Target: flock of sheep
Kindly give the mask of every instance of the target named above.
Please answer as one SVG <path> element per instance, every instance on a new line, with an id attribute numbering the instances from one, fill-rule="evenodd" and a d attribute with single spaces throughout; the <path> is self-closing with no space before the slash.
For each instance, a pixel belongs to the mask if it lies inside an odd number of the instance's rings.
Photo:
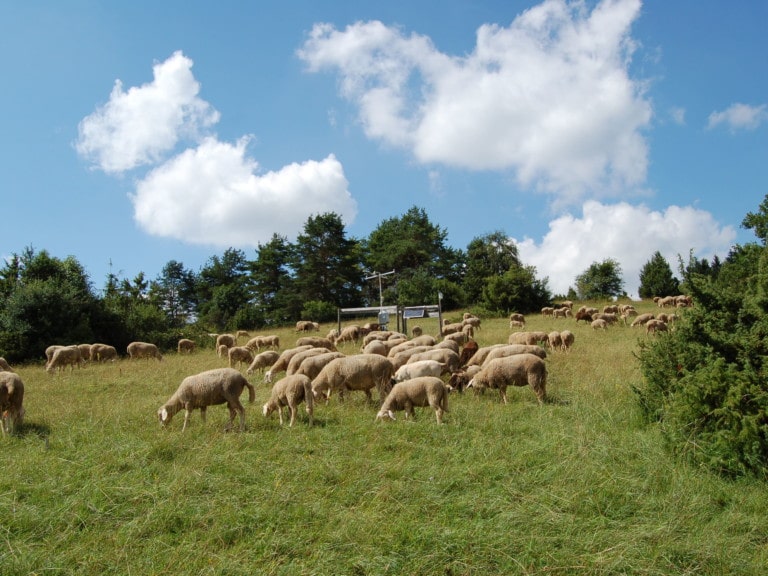
<path id="1" fill-rule="evenodd" d="M 321 399 L 327 403 L 334 392 L 341 399 L 349 391 L 362 391 L 372 404 L 374 389 L 378 394 L 376 419 L 395 419 L 395 412 L 404 411 L 407 418 L 414 417 L 414 407 L 431 407 L 439 424 L 448 410 L 448 396 L 451 391 L 497 389 L 502 402 L 507 403 L 506 390 L 509 386 L 530 386 L 541 404 L 546 400 L 546 349 L 570 351 L 576 336 L 569 330 L 549 331 L 513 331 L 505 342 L 480 348 L 472 336 L 482 323 L 476 316 L 466 313 L 460 322 L 444 322 L 439 339 L 424 333 L 416 326 L 410 338 L 402 333 L 378 329 L 377 325 L 347 326 L 340 332 L 333 330 L 325 337 L 310 335 L 298 337 L 294 345 L 278 353 L 280 342 L 278 336 L 255 336 L 239 347 L 237 340 L 248 332 L 216 335 L 216 353 L 228 359 L 229 367 L 209 370 L 184 378 L 177 390 L 157 411 L 159 421 L 165 427 L 180 410 L 186 411 L 182 430 L 187 427 L 191 413 L 198 408 L 204 422 L 208 406 L 226 404 L 230 415 L 226 430 L 232 429 L 237 416 L 241 432 L 245 427 L 245 410 L 240 400 L 243 390 L 248 389 L 250 403 L 256 399 L 254 387 L 238 368 L 247 363 L 246 375 L 261 373 L 265 382 L 272 385 L 270 397 L 261 410 L 265 417 L 276 411 L 282 426 L 284 408 L 290 412 L 289 427 L 295 423 L 299 405 L 304 402 L 310 425 L 313 421 L 314 403 Z M 594 329 L 602 329 L 621 320 L 626 324 L 632 317 L 631 326 L 645 325 L 647 333 L 662 331 L 676 318 L 675 314 L 638 314 L 632 305 L 607 306 L 601 311 L 583 306 L 573 314 L 571 301 L 542 309 L 541 315 L 589 321 Z M 24 419 L 24 384 L 4 359 L 0 358 L 0 424 L 3 434 L 14 430 Z M 46 371 L 51 372 L 92 362 L 114 361 L 118 356 L 114 347 L 103 344 L 73 346 L 51 346 L 46 351 Z M 133 341 L 127 348 L 129 358 L 164 358 L 155 344 Z M 659 307 L 692 305 L 687 297 L 657 300 Z M 302 321 L 296 324 L 296 332 L 318 332 L 317 323 Z M 195 343 L 186 338 L 178 342 L 179 354 L 194 352 Z M 346 354 L 339 351 L 336 345 L 347 342 L 359 344 L 359 352 Z M 525 316 L 512 313 L 509 328 L 525 327 Z M 278 374 L 285 375 L 272 384 Z"/>

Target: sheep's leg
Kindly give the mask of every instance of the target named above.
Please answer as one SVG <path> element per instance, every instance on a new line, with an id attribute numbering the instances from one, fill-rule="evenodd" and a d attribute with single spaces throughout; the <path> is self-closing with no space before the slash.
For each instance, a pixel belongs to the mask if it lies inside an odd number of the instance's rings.
<path id="1" fill-rule="evenodd" d="M 415 416 L 413 407 L 413 403 L 409 400 L 407 400 L 404 405 L 405 417 L 407 419 L 412 417 L 415 421 Z"/>
<path id="2" fill-rule="evenodd" d="M 200 408 L 201 412 L 201 418 L 203 423 L 207 422 L 206 421 L 207 408 L 208 407 L 204 406 Z"/>
<path id="3" fill-rule="evenodd" d="M 438 405 L 435 409 L 435 411 L 436 419 L 438 424 L 442 424 L 443 409 L 439 406 Z"/>
<path id="4" fill-rule="evenodd" d="M 283 407 L 282 405 L 278 403 L 278 405 L 277 409 L 279 418 L 279 422 L 282 427 L 283 423 Z"/>
<path id="5" fill-rule="evenodd" d="M 293 403 L 289 404 L 290 416 L 290 420 L 289 427 L 292 427 L 294 423 L 296 414 L 296 407 Z"/>
<path id="6" fill-rule="evenodd" d="M 183 425 L 182 430 L 182 432 L 184 432 L 187 426 L 191 412 L 191 410 L 187 408 L 186 410 L 185 408 L 185 416 Z"/>
<path id="7" fill-rule="evenodd" d="M 501 398 L 501 399 L 505 405 L 507 404 L 506 387 L 500 387 L 499 390 Z"/>

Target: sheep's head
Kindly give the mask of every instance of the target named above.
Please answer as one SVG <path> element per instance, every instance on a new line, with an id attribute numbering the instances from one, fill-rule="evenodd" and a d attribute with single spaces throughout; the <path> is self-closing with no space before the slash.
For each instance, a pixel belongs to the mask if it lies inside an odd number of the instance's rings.
<path id="1" fill-rule="evenodd" d="M 161 426 L 165 427 L 172 419 L 173 413 L 169 412 L 167 408 L 164 406 L 158 410 L 158 416 Z"/>
<path id="2" fill-rule="evenodd" d="M 275 407 L 270 405 L 270 403 L 269 402 L 264 404 L 262 408 L 262 412 L 264 417 L 267 417 L 274 411 Z"/>
<path id="3" fill-rule="evenodd" d="M 375 421 L 378 421 L 379 419 L 386 420 L 392 420 L 392 421 L 396 420 L 395 416 L 392 410 L 385 410 L 383 409 L 378 412 L 376 416 Z"/>

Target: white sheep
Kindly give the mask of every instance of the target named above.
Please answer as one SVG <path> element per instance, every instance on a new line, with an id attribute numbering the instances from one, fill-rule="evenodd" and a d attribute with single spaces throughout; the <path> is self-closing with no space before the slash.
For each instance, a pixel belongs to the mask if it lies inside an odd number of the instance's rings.
<path id="1" fill-rule="evenodd" d="M 4 371 L 0 373 L 0 427 L 3 437 L 6 433 L 11 434 L 15 431 L 22 425 L 25 412 L 23 405 L 24 391 L 24 385 L 20 376 L 14 372 Z"/>
<path id="2" fill-rule="evenodd" d="M 645 324 L 646 328 L 646 334 L 656 333 L 668 330 L 668 324 L 658 319 L 651 319 Z"/>
<path id="3" fill-rule="evenodd" d="M 219 334 L 216 339 L 216 343 L 215 346 L 217 351 L 221 345 L 225 345 L 229 348 L 235 347 L 237 343 L 236 338 L 233 334 L 226 333 L 228 334 Z"/>
<path id="4" fill-rule="evenodd" d="M 446 370 L 445 365 L 439 361 L 426 359 L 411 363 L 407 363 L 399 368 L 398 368 L 393 377 L 393 382 L 397 383 L 423 376 L 429 376 L 440 377 Z"/>
<path id="5" fill-rule="evenodd" d="M 637 316 L 630 326 L 633 327 L 644 325 L 650 320 L 654 319 L 655 315 L 651 313 L 645 313 Z"/>
<path id="6" fill-rule="evenodd" d="M 312 347 L 302 351 L 292 356 L 286 368 L 286 375 L 290 375 L 295 374 L 302 363 L 308 358 L 330 352 L 325 348 Z"/>
<path id="7" fill-rule="evenodd" d="M 83 362 L 91 360 L 91 344 L 78 344 L 77 346 L 80 350 Z"/>
<path id="8" fill-rule="evenodd" d="M 377 388 L 382 402 L 391 387 L 391 381 L 394 371 L 393 366 L 389 359 L 375 354 L 358 354 L 335 359 L 329 362 L 312 381 L 312 389 L 316 398 L 323 394 L 328 401 L 332 392 L 337 391 L 341 399 L 343 399 L 345 389 L 363 391 L 369 401 L 372 401 L 371 389 Z"/>
<path id="9" fill-rule="evenodd" d="M 482 363 L 481 366 L 484 366 L 496 358 L 502 358 L 515 355 L 524 354 L 533 354 L 544 360 L 547 356 L 546 352 L 540 345 L 530 345 L 513 344 L 509 345 L 503 345 L 496 347 L 489 351 Z"/>
<path id="10" fill-rule="evenodd" d="M 345 354 L 338 352 L 325 352 L 320 354 L 305 358 L 296 371 L 296 374 L 302 374 L 308 376 L 312 381 L 329 362 L 337 358 L 341 358 L 345 356 Z"/>
<path id="11" fill-rule="evenodd" d="M 363 346 L 361 350 L 362 353 L 371 354 L 378 354 L 384 356 L 388 356 L 389 350 L 385 342 L 380 340 L 372 340 Z"/>
<path id="12" fill-rule="evenodd" d="M 468 387 L 479 389 L 490 388 L 499 390 L 502 401 L 507 405 L 506 387 L 511 386 L 521 386 L 530 385 L 537 397 L 540 404 L 546 400 L 546 389 L 547 371 L 545 363 L 541 358 L 532 354 L 520 354 L 492 360 L 484 366 L 469 382 Z"/>
<path id="13" fill-rule="evenodd" d="M 228 358 L 229 366 L 237 365 L 238 366 L 244 363 L 249 366 L 253 361 L 254 358 L 251 349 L 244 346 L 233 346 L 228 351 Z"/>
<path id="14" fill-rule="evenodd" d="M 9 363 L 2 357 L 0 357 L 0 371 L 13 372 L 14 372 Z"/>
<path id="15" fill-rule="evenodd" d="M 293 426 L 295 419 L 298 405 L 305 401 L 310 426 L 313 422 L 313 413 L 314 397 L 312 391 L 311 379 L 307 376 L 302 374 L 292 374 L 284 377 L 276 382 L 272 389 L 269 400 L 262 407 L 263 416 L 268 417 L 273 411 L 277 410 L 281 427 L 283 423 L 283 408 L 287 406 L 290 412 L 289 428 Z"/>
<path id="16" fill-rule="evenodd" d="M 131 342 L 127 347 L 127 351 L 130 359 L 149 358 L 155 358 L 159 361 L 163 360 L 162 354 L 160 353 L 158 348 L 155 344 L 143 342 Z"/>
<path id="17" fill-rule="evenodd" d="M 385 398 L 375 420 L 387 418 L 391 420 L 395 420 L 394 412 L 401 410 L 405 411 L 406 418 L 414 417 L 414 407 L 424 407 L 431 406 L 434 410 L 438 425 L 442 423 L 443 414 L 448 411 L 448 398 L 449 390 L 439 377 L 425 376 L 407 380 L 396 384 Z"/>
<path id="18" fill-rule="evenodd" d="M 460 355 L 451 349 L 443 348 L 432 348 L 434 349 L 411 355 L 407 360 L 406 364 L 422 360 L 435 360 L 444 364 L 447 371 L 452 372 L 458 370 L 460 366 Z"/>
<path id="19" fill-rule="evenodd" d="M 117 349 L 113 346 L 101 343 L 95 343 L 91 345 L 91 361 L 101 362 L 110 361 L 114 362 L 118 358 Z"/>
<path id="20" fill-rule="evenodd" d="M 291 359 L 294 355 L 302 351 L 313 348 L 309 345 L 305 345 L 284 350 L 270 368 L 264 375 L 265 382 L 271 383 L 274 375 L 278 373 L 286 370 Z"/>
<path id="21" fill-rule="evenodd" d="M 481 365 L 471 365 L 452 373 L 448 383 L 448 388 L 451 390 L 455 390 L 461 393 L 467 386 L 470 381 L 481 369 Z"/>
<path id="22" fill-rule="evenodd" d="M 227 403 L 230 416 L 225 430 L 230 430 L 234 423 L 235 415 L 239 415 L 240 425 L 240 431 L 245 430 L 245 410 L 239 399 L 244 387 L 249 389 L 249 402 L 253 402 L 255 398 L 255 389 L 240 372 L 232 368 L 220 368 L 206 371 L 184 378 L 176 391 L 164 405 L 159 408 L 158 417 L 162 426 L 167 426 L 175 414 L 181 410 L 186 410 L 182 432 L 186 429 L 191 412 L 196 408 L 200 409 L 203 423 L 206 419 L 206 411 L 208 406 Z"/>
<path id="23" fill-rule="evenodd" d="M 263 369 L 273 365 L 279 358 L 279 353 L 273 350 L 267 350 L 256 355 L 246 371 L 249 375 L 258 370 L 263 370 Z"/>
<path id="24" fill-rule="evenodd" d="M 83 364 L 83 360 L 80 350 L 75 344 L 71 346 L 58 346 L 53 352 L 50 360 L 44 369 L 49 373 L 55 370 L 59 371 L 68 365 L 72 371 L 75 365 L 79 367 Z"/>
<path id="25" fill-rule="evenodd" d="M 548 336 L 548 343 L 549 347 L 553 350 L 558 350 L 562 348 L 562 339 L 560 331 L 551 331 Z"/>
<path id="26" fill-rule="evenodd" d="M 301 337 L 297 339 L 295 346 L 311 345 L 316 348 L 324 348 L 330 351 L 337 351 L 336 347 L 332 341 L 329 338 L 325 337 L 305 336 L 307 337 Z"/>
<path id="27" fill-rule="evenodd" d="M 591 327 L 595 330 L 599 329 L 606 330 L 608 326 L 608 324 L 605 319 L 599 318 L 594 320 L 591 323 Z"/>
<path id="28" fill-rule="evenodd" d="M 362 332 L 360 326 L 356 325 L 351 325 L 343 328 L 337 337 L 335 338 L 334 343 L 336 344 L 348 342 L 358 342 L 362 336 Z"/>
<path id="29" fill-rule="evenodd" d="M 192 339 L 183 338 L 178 341 L 177 346 L 177 351 L 179 354 L 186 353 L 192 353 L 195 349 L 196 344 Z"/>
<path id="30" fill-rule="evenodd" d="M 566 351 L 570 351 L 570 350 L 573 345 L 575 341 L 575 334 L 568 330 L 565 330 L 560 332 L 562 350 Z"/>

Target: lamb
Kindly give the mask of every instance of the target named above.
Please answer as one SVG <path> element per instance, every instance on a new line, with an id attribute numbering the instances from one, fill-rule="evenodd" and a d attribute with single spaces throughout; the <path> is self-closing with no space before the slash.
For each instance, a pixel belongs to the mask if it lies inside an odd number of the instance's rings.
<path id="1" fill-rule="evenodd" d="M 250 404 L 255 400 L 255 389 L 240 372 L 232 368 L 220 368 L 206 371 L 184 378 L 176 391 L 165 404 L 158 409 L 158 417 L 162 426 L 167 426 L 175 414 L 181 410 L 186 410 L 182 432 L 186 429 L 191 412 L 196 408 L 200 409 L 203 423 L 206 419 L 206 411 L 208 406 L 227 403 L 230 416 L 224 430 L 230 430 L 234 423 L 235 414 L 239 415 L 240 431 L 245 430 L 245 410 L 239 399 L 244 388 L 248 388 Z"/>
<path id="2" fill-rule="evenodd" d="M 254 358 L 251 349 L 244 346 L 236 346 L 228 349 L 228 359 L 230 368 L 234 364 L 238 366 L 243 363 L 250 365 L 253 361 Z"/>
<path id="3" fill-rule="evenodd" d="M 69 365 L 71 371 L 76 364 L 79 368 L 82 365 L 83 361 L 80 350 L 76 345 L 71 346 L 65 346 L 57 347 L 52 354 L 51 359 L 47 364 L 45 370 L 50 373 L 55 370 L 60 370 Z"/>
<path id="4" fill-rule="evenodd" d="M 127 351 L 130 359 L 149 358 L 155 358 L 159 361 L 163 360 L 162 354 L 159 352 L 158 348 L 155 344 L 143 342 L 131 342 L 127 347 Z"/>
<path id="5" fill-rule="evenodd" d="M 424 376 L 429 376 L 440 377 L 446 370 L 445 365 L 435 360 L 422 360 L 405 364 L 396 371 L 393 377 L 393 383 L 397 383 Z"/>
<path id="6" fill-rule="evenodd" d="M 310 345 L 316 348 L 324 348 L 330 351 L 337 351 L 336 347 L 332 341 L 328 338 L 324 337 L 308 337 L 304 337 L 298 338 L 295 345 L 297 346 Z"/>
<path id="7" fill-rule="evenodd" d="M 290 412 L 289 428 L 293 426 L 295 419 L 298 405 L 302 402 L 306 402 L 306 409 L 309 419 L 309 424 L 313 425 L 313 413 L 314 399 L 311 380 L 308 376 L 301 374 L 287 375 L 276 383 L 272 389 L 270 398 L 262 407 L 263 416 L 268 417 L 273 411 L 277 410 L 281 427 L 283 423 L 283 408 L 287 406 Z"/>
<path id="8" fill-rule="evenodd" d="M 14 372 L 8 362 L 2 357 L 0 357 L 0 371 L 10 372 Z"/>
<path id="9" fill-rule="evenodd" d="M 429 406 L 434 409 L 438 425 L 442 423 L 443 414 L 448 411 L 448 398 L 449 390 L 440 378 L 432 376 L 425 376 L 406 380 L 395 385 L 384 400 L 375 420 L 388 418 L 395 421 L 394 411 L 404 410 L 406 418 L 415 417 L 414 407 L 424 407 Z"/>
<path id="10" fill-rule="evenodd" d="M 195 342 L 189 339 L 183 338 L 178 341 L 177 346 L 177 350 L 179 354 L 186 353 L 192 353 L 195 348 Z"/>
<path id="11" fill-rule="evenodd" d="M 328 401 L 333 391 L 337 391 L 342 400 L 345 388 L 351 390 L 361 390 L 365 393 L 368 400 L 372 401 L 371 391 L 375 386 L 378 390 L 382 402 L 390 389 L 394 368 L 389 359 L 378 355 L 359 354 L 335 359 L 328 363 L 312 381 L 312 389 L 316 399 L 323 393 Z"/>
<path id="12" fill-rule="evenodd" d="M 116 348 L 113 346 L 101 343 L 95 343 L 91 345 L 91 360 L 99 362 L 111 361 L 114 362 L 118 356 Z"/>
<path id="13" fill-rule="evenodd" d="M 263 369 L 273 365 L 279 358 L 279 353 L 272 350 L 267 350 L 256 355 L 246 371 L 249 375 L 258 370 L 263 370 Z"/>
<path id="14" fill-rule="evenodd" d="M 22 424 L 25 413 L 23 405 L 24 389 L 24 385 L 20 376 L 14 372 L 4 371 L 0 373 L 0 430 L 3 436 L 14 433 Z"/>
<path id="15" fill-rule="evenodd" d="M 499 390 L 502 401 L 507 404 L 506 388 L 510 385 L 515 386 L 521 386 L 530 385 L 537 397 L 540 404 L 546 400 L 546 386 L 547 372 L 545 362 L 540 358 L 532 354 L 520 354 L 502 358 L 498 358 L 489 362 L 470 380 L 468 387 L 477 389 L 494 388 Z"/>
<path id="16" fill-rule="evenodd" d="M 272 382 L 272 378 L 275 374 L 286 370 L 291 359 L 294 355 L 302 351 L 313 348 L 309 345 L 306 345 L 284 350 L 270 368 L 265 374 L 265 382 L 270 383 Z"/>
<path id="17" fill-rule="evenodd" d="M 337 358 L 341 358 L 345 356 L 342 352 L 325 352 L 314 356 L 307 357 L 301 364 L 296 371 L 296 374 L 302 374 L 308 376 L 312 381 L 329 362 Z"/>

